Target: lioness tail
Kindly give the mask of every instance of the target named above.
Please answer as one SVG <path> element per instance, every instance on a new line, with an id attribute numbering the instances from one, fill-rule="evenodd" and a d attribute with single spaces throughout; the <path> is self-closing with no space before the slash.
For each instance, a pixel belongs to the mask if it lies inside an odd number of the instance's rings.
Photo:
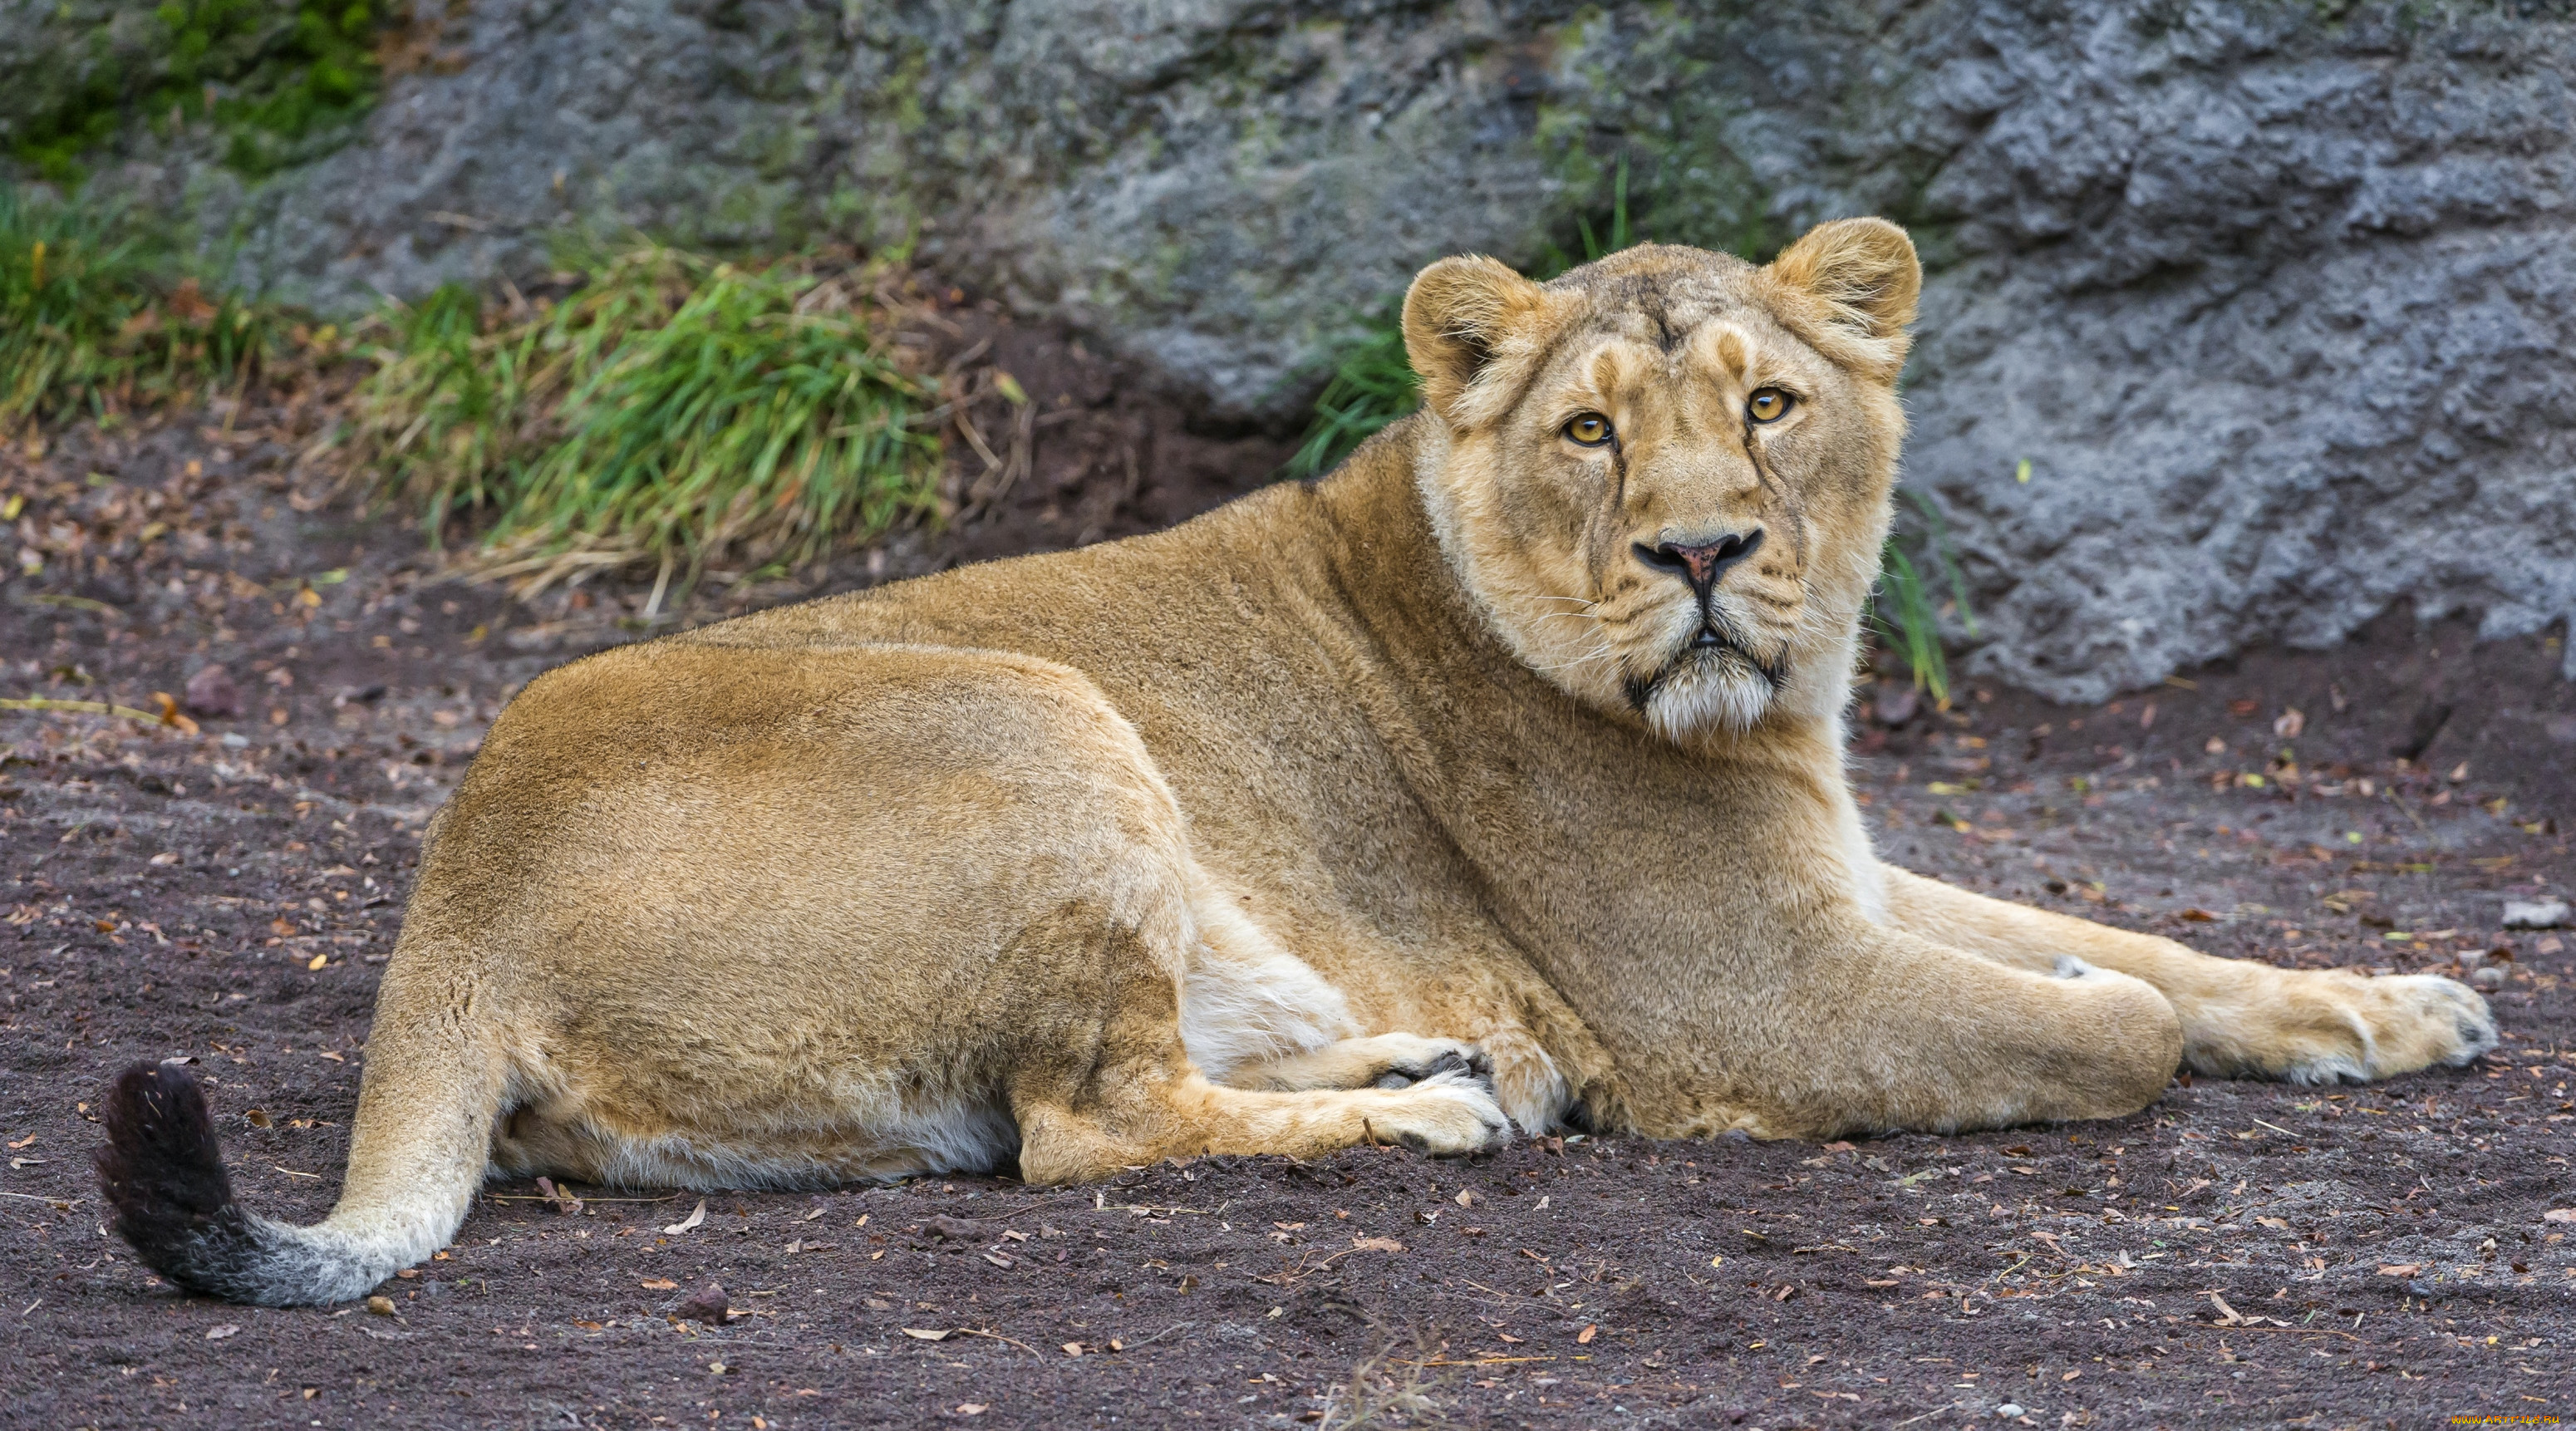
<path id="1" fill-rule="evenodd" d="M 325 1222 L 304 1228 L 249 1212 L 235 1197 L 204 1095 L 195 1077 L 181 1064 L 137 1064 L 126 1069 L 111 1086 L 102 1119 L 109 1142 L 93 1158 L 117 1231 L 149 1266 L 182 1288 L 234 1301 L 275 1307 L 355 1300 L 399 1269 L 424 1259 L 453 1236 L 485 1171 L 499 1088 L 450 1063 L 438 1107 L 406 1109 L 401 1117 L 362 1096 L 342 1200 Z M 369 1084 L 385 1071 L 370 1059 Z"/>

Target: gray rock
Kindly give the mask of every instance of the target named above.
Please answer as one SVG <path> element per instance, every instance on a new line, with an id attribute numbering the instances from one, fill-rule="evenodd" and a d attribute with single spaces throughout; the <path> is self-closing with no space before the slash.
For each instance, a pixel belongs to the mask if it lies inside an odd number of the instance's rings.
<path id="1" fill-rule="evenodd" d="M 719 1283 L 711 1281 L 703 1287 L 687 1295 L 676 1304 L 671 1316 L 717 1326 L 725 1325 L 737 1315 L 730 1309 L 728 1295 Z"/>
<path id="2" fill-rule="evenodd" d="M 239 281 L 332 308 L 544 268 L 565 236 L 646 229 L 699 244 L 776 248 L 827 234 L 898 250 L 1031 313 L 1073 319 L 1242 414 L 1293 412 L 1332 353 L 1431 257 L 1478 249 L 1530 264 L 1606 208 L 1613 155 L 1628 155 L 1644 233 L 1759 254 L 1823 217 L 1879 211 L 1911 227 L 1933 268 L 1910 390 L 1910 478 L 1945 511 L 1973 581 L 1980 634 L 1964 668 L 2066 698 L 2098 698 L 2259 641 L 2330 644 L 2397 601 L 2426 616 L 2473 611 L 2498 636 L 2576 617 L 2576 376 L 2560 358 L 2576 346 L 2576 35 L 2563 0 L 2317 7 L 2280 0 L 1782 0 L 1769 6 L 1498 0 L 1439 7 L 1378 0 L 895 0 L 891 3 L 484 0 L 446 20 L 432 64 L 397 79 L 359 134 L 303 166 L 254 184 L 211 163 L 214 139 L 138 140 L 96 181 L 224 238 Z M 101 6 L 0 0 L 0 142 L 24 119 L 48 51 Z"/>
<path id="3" fill-rule="evenodd" d="M 2569 921 L 2571 913 L 2570 904 L 2563 899 L 2550 898 L 2534 901 L 2506 901 L 2501 923 L 2505 929 L 2543 930 L 2561 927 Z"/>
<path id="4" fill-rule="evenodd" d="M 209 718 L 235 718 L 241 713 L 242 704 L 238 687 L 222 664 L 208 663 L 190 676 L 186 684 L 183 703 L 187 710 L 198 716 Z"/>

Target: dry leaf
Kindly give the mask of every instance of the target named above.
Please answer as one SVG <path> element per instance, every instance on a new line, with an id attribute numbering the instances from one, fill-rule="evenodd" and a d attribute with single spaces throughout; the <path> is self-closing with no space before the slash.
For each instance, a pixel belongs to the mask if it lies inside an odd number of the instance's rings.
<path id="1" fill-rule="evenodd" d="M 382 1295 L 372 1295 L 366 1299 L 365 1306 L 370 1313 L 383 1316 L 395 1315 L 396 1309 L 391 1299 Z"/>
<path id="2" fill-rule="evenodd" d="M 2411 1263 L 2402 1264 L 2384 1264 L 2377 1267 L 2378 1274 L 2383 1276 L 2412 1277 L 2421 1272 L 2421 1264 Z"/>
<path id="3" fill-rule="evenodd" d="M 2545 1221 L 2556 1222 L 2576 1222 L 2576 1209 L 2559 1208 L 2551 1209 L 2544 1213 L 2543 1217 Z"/>
<path id="4" fill-rule="evenodd" d="M 1353 1239 L 1353 1250 L 1370 1250 L 1397 1253 L 1404 1251 L 1403 1245 L 1395 1239 L 1383 1237 L 1364 1237 L 1355 1235 Z"/>
<path id="5" fill-rule="evenodd" d="M 1595 1339 L 1598 1329 L 1596 1323 L 1584 1327 L 1577 1335 L 1576 1339 L 1579 1344 L 1589 1344 Z"/>
<path id="6" fill-rule="evenodd" d="M 678 1284 L 674 1280 L 655 1278 L 643 1280 L 640 1284 L 644 1290 L 665 1291 L 676 1290 Z"/>
<path id="7" fill-rule="evenodd" d="M 1470 1190 L 1462 1188 L 1455 1196 L 1454 1200 L 1460 1207 L 1473 1207 L 1478 1200 L 1475 1194 Z"/>
<path id="8" fill-rule="evenodd" d="M 209 1329 L 205 1334 L 205 1339 L 211 1341 L 226 1339 L 239 1334 L 240 1326 L 233 1324 L 222 1324 Z"/>
<path id="9" fill-rule="evenodd" d="M 1080 1357 L 1083 1353 L 1082 1345 L 1078 1342 L 1069 1342 L 1062 1345 L 1062 1350 L 1070 1357 Z"/>
<path id="10" fill-rule="evenodd" d="M 957 1415 L 965 1416 L 973 1416 L 982 1414 L 989 1409 L 988 1404 L 967 1402 L 959 1404 L 956 1408 Z"/>
<path id="11" fill-rule="evenodd" d="M 155 691 L 151 697 L 159 705 L 159 725 L 177 729 L 188 736 L 201 733 L 198 723 L 182 712 L 178 702 L 168 693 Z"/>
<path id="12" fill-rule="evenodd" d="M 987 1251 L 984 1255 L 984 1260 L 997 1267 L 1006 1268 L 1015 1265 L 1014 1259 L 1005 1254 Z"/>
<path id="13" fill-rule="evenodd" d="M 664 1226 L 661 1230 L 664 1234 L 671 1235 L 683 1234 L 699 1226 L 706 1220 L 706 1201 L 701 1199 L 693 1210 L 686 1218 L 674 1224 Z"/>
<path id="14" fill-rule="evenodd" d="M 320 970 L 328 964 L 328 954 L 317 954 L 305 965 L 310 970 Z"/>
<path id="15" fill-rule="evenodd" d="M 907 1337 L 919 1340 L 936 1342 L 945 1340 L 952 1334 L 950 1330 L 943 1329 L 933 1330 L 902 1328 L 902 1333 Z"/>
<path id="16" fill-rule="evenodd" d="M 266 1129 L 273 1126 L 273 1119 L 267 1112 L 258 1108 L 252 1108 L 245 1111 L 245 1119 L 255 1127 Z"/>
<path id="17" fill-rule="evenodd" d="M 568 1214 L 581 1213 L 584 1205 L 581 1199 L 553 1183 L 549 1177 L 541 1176 L 535 1180 L 539 1193 L 557 1211 Z"/>

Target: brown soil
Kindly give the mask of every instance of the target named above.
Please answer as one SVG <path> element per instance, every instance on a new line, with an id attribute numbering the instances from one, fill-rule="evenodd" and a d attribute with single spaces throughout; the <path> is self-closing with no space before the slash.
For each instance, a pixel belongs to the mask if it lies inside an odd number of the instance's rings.
<path id="1" fill-rule="evenodd" d="M 220 662 L 244 708 L 193 736 L 123 718 L 1 713 L 0 1066 L 0 1267 L 14 1287 L 12 1425 L 81 1426 L 1243 1426 L 1428 1422 L 1506 1426 L 2418 1426 L 2452 1415 L 2569 1414 L 2576 1252 L 2565 1240 L 2576 1054 L 2575 936 L 2501 931 L 2503 898 L 2569 893 L 2576 698 L 2539 640 L 2472 645 L 2466 631 L 2391 620 L 2337 651 L 2265 654 L 2105 707 L 2066 710 L 2003 691 L 1862 734 L 1863 781 L 1890 857 L 1968 885 L 2274 962 L 2453 971 L 2464 952 L 2510 948 L 2499 1053 L 2475 1067 L 2346 1091 L 2202 1081 L 2119 1123 L 1820 1146 L 1550 1138 L 1471 1165 L 1361 1149 L 1320 1165 L 1226 1158 L 1137 1170 L 1110 1188 L 1036 1192 L 995 1176 L 807 1196 L 711 1196 L 703 1225 L 668 1234 L 699 1199 L 593 1189 L 577 1214 L 496 1184 L 442 1257 L 384 1289 L 394 1313 L 228 1307 L 172 1293 L 109 1240 L 87 1172 L 90 1109 L 111 1072 L 136 1058 L 189 1057 L 208 1081 L 241 1193 L 264 1212 L 316 1219 L 334 1195 L 370 1012 L 422 827 L 506 694 L 546 665 L 641 630 L 639 591 L 588 589 L 525 609 L 434 577 L 409 529 L 310 503 L 284 475 L 296 433 L 244 411 L 0 457 L 49 565 L 0 587 L 7 692 L 141 706 Z M 802 585 L 709 587 L 681 618 L 1174 520 L 1261 480 L 1284 452 L 1269 435 L 1212 430 L 1053 335 L 994 330 L 995 350 L 1038 403 L 1025 463 L 959 530 L 911 534 Z"/>

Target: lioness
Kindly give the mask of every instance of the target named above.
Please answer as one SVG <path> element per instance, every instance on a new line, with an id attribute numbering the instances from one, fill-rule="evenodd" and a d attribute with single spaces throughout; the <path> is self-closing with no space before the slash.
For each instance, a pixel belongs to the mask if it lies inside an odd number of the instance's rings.
<path id="1" fill-rule="evenodd" d="M 795 606 L 589 657 L 541 677 L 509 706 L 432 832 L 377 1009 L 340 1205 L 309 1229 L 254 1216 L 232 1200 L 202 1096 L 179 1068 L 133 1067 L 114 1088 L 99 1165 L 120 1233 L 175 1283 L 271 1305 L 352 1299 L 450 1239 L 487 1171 L 621 1184 L 783 1188 L 1010 1164 L 1038 1184 L 1199 1152 L 1313 1155 L 1369 1140 L 1468 1155 L 1565 1121 L 1653 1136 L 1807 1137 L 2122 1116 L 2154 1101 L 2176 1068 L 2324 1083 L 2469 1061 L 2497 1039 L 2483 1001 L 2453 981 L 2278 970 L 1959 891 L 1878 863 L 1842 767 L 1859 617 L 1887 530 L 1903 420 L 1895 389 L 1921 276 L 1904 232 L 1867 218 L 1823 224 L 1764 267 L 1684 247 L 1640 246 L 1541 285 L 1483 257 L 1434 263 L 1410 287 L 1402 323 L 1426 403 L 1319 483 L 1274 486 L 1168 532 Z"/>

